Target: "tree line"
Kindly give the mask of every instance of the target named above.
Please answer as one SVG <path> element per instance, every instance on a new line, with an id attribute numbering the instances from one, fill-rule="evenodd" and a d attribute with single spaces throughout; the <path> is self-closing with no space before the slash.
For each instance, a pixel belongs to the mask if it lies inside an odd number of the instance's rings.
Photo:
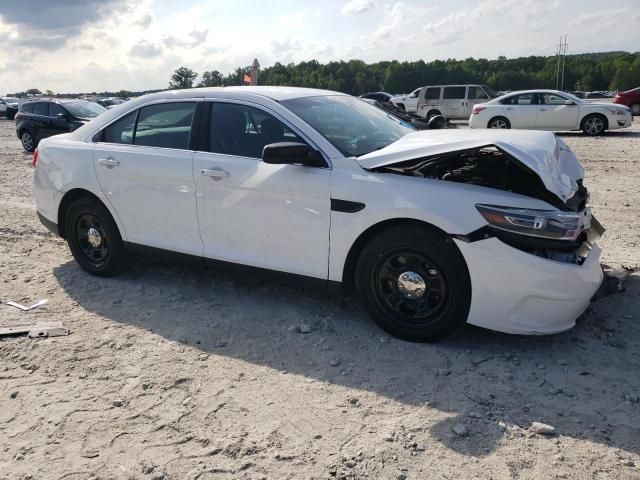
<path id="1" fill-rule="evenodd" d="M 462 60 L 449 59 L 426 62 L 420 60 L 411 62 L 385 61 L 368 64 L 360 60 L 338 61 L 322 64 L 315 60 L 284 65 L 278 62 L 260 72 L 259 84 L 264 85 L 284 85 L 328 89 L 357 95 L 369 91 L 408 92 L 423 85 L 480 83 L 489 85 L 495 90 L 513 90 L 556 87 L 557 56 L 532 56 L 509 59 L 502 56 L 494 60 L 469 58 Z M 570 55 L 566 57 L 564 69 L 564 89 L 589 91 L 598 90 L 626 90 L 640 86 L 640 52 L 607 52 Z M 224 75 L 217 70 L 205 71 L 197 84 L 198 73 L 186 67 L 180 67 L 174 73 L 169 84 L 169 88 L 183 88 L 234 85 L 242 84 L 243 75 L 249 72 L 250 67 L 236 68 L 234 72 Z"/>

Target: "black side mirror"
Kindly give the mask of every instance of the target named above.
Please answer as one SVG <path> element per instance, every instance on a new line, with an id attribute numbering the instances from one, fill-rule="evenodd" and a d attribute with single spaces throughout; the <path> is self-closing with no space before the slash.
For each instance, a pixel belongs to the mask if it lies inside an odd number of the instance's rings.
<path id="1" fill-rule="evenodd" d="M 324 159 L 320 153 L 305 144 L 296 142 L 278 142 L 270 144 L 264 146 L 262 154 L 262 159 L 265 163 L 272 164 L 297 164 L 305 166 L 318 167 L 323 167 L 326 165 Z"/>
<path id="2" fill-rule="evenodd" d="M 63 120 L 68 120 L 69 118 L 67 114 L 61 112 L 56 115 L 57 118 Z"/>

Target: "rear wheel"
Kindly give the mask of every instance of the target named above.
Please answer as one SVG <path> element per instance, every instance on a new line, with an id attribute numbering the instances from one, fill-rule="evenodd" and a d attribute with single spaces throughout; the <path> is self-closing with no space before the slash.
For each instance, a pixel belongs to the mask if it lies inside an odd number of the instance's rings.
<path id="1" fill-rule="evenodd" d="M 359 258 L 356 269 L 356 288 L 366 310 L 379 326 L 393 335 L 407 340 L 422 342 L 438 340 L 452 333 L 467 321 L 470 306 L 471 287 L 466 265 L 460 253 L 450 241 L 437 231 L 418 226 L 406 225 L 391 228 L 377 235 L 364 248 Z"/>
<path id="2" fill-rule="evenodd" d="M 488 123 L 488 128 L 499 129 L 510 129 L 511 127 L 510 123 L 508 119 L 504 117 L 496 117 L 491 119 Z"/>
<path id="3" fill-rule="evenodd" d="M 585 117 L 582 122 L 582 129 L 585 134 L 592 136 L 601 135 L 606 129 L 606 121 L 604 117 L 600 115 L 594 114 Z"/>
<path id="4" fill-rule="evenodd" d="M 632 113 L 635 116 L 640 116 L 640 103 L 635 103 L 630 106 Z"/>
<path id="5" fill-rule="evenodd" d="M 101 203 L 91 198 L 80 198 L 72 203 L 68 208 L 65 217 L 64 229 L 69 247 L 74 257 L 83 269 L 92 274 L 100 276 L 110 276 L 119 272 L 123 267 L 127 258 L 127 253 L 117 227 L 109 212 Z"/>
<path id="6" fill-rule="evenodd" d="M 20 138 L 22 143 L 23 148 L 28 152 L 32 152 L 34 151 L 36 146 L 36 142 L 32 134 L 28 131 L 23 131 L 21 134 Z"/>

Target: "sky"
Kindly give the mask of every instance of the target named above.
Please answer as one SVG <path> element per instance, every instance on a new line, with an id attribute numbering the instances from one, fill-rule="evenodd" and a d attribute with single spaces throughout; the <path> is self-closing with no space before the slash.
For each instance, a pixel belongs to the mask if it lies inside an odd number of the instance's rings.
<path id="1" fill-rule="evenodd" d="M 555 54 L 560 35 L 568 35 L 568 53 L 579 53 L 617 50 L 636 51 L 640 50 L 640 0 L 619 0 L 611 3 L 600 0 L 409 0 L 397 1 L 365 0 L 154 0 L 0 0 L 0 93 L 23 91 L 29 88 L 50 89 L 57 93 L 129 90 L 133 91 L 166 88 L 172 71 L 183 65 L 201 73 L 206 70 L 218 70 L 225 74 L 258 58 L 261 66 L 315 59 L 321 62 L 356 59 L 372 62 L 383 60 L 426 60 L 476 57 L 489 58 Z"/>

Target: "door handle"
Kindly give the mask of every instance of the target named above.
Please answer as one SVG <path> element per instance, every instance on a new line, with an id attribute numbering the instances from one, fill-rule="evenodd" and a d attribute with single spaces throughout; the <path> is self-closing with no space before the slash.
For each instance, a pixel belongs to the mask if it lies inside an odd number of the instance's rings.
<path id="1" fill-rule="evenodd" d="M 209 177 L 215 180 L 219 180 L 224 178 L 228 178 L 230 175 L 229 173 L 218 167 L 215 167 L 211 169 L 201 169 L 201 174 L 204 176 Z"/>
<path id="2" fill-rule="evenodd" d="M 102 158 L 98 159 L 98 164 L 104 166 L 108 168 L 112 168 L 119 165 L 121 163 L 113 158 L 109 157 L 110 158 Z"/>
<path id="3" fill-rule="evenodd" d="M 540 111 L 545 111 L 548 109 L 544 108 L 540 108 Z"/>

